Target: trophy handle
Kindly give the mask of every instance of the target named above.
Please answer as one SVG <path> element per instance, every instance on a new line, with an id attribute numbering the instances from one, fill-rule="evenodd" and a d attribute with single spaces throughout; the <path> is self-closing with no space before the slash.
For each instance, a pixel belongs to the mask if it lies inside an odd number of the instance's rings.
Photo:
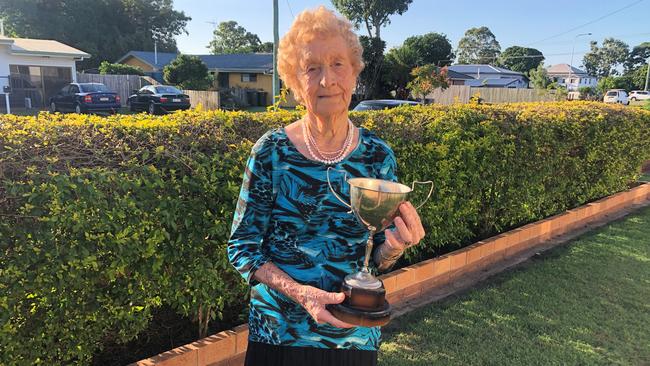
<path id="1" fill-rule="evenodd" d="M 424 201 L 416 207 L 416 210 L 420 209 L 429 199 L 431 197 L 434 187 L 433 181 L 423 181 L 425 182 L 417 181 L 413 181 L 411 189 L 414 190 L 415 186 L 415 184 L 430 184 L 431 186 L 428 195 Z"/>
<path id="2" fill-rule="evenodd" d="M 330 170 L 334 168 L 328 167 L 326 172 L 328 185 L 330 190 L 337 199 L 351 210 L 352 210 L 352 206 L 343 200 L 336 192 L 331 184 L 330 178 L 329 175 Z M 344 180 L 347 184 L 347 173 L 348 172 L 344 171 L 336 170 L 345 174 L 344 176 Z"/>

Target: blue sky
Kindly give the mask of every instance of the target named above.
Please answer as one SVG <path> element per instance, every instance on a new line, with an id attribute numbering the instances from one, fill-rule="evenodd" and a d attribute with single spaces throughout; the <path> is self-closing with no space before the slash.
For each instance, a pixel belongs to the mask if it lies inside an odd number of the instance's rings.
<path id="1" fill-rule="evenodd" d="M 388 48 L 398 46 L 409 36 L 435 32 L 446 34 L 455 48 L 466 30 L 472 27 L 487 26 L 492 30 L 503 49 L 515 45 L 533 47 L 543 52 L 546 57 L 545 64 L 569 63 L 574 39 L 576 40 L 575 47 L 574 65 L 580 67 L 583 55 L 589 50 L 589 40 L 601 41 L 607 37 L 614 37 L 622 40 L 632 47 L 644 41 L 650 41 L 650 29 L 648 19 L 650 12 L 650 0 L 630 0 L 608 1 L 601 0 L 543 1 L 522 0 L 516 1 L 493 0 L 488 2 L 463 0 L 448 1 L 428 0 L 414 0 L 405 14 L 391 17 L 391 24 L 381 30 L 383 39 L 387 42 Z M 208 53 L 207 45 L 212 37 L 213 25 L 208 23 L 235 20 L 249 31 L 258 35 L 262 41 L 273 41 L 272 0 L 174 0 L 175 8 L 183 11 L 192 18 L 187 27 L 189 34 L 177 37 L 179 49 L 182 53 L 197 54 Z M 279 0 L 279 28 L 281 36 L 288 30 L 294 16 L 303 10 L 322 5 L 334 9 L 330 1 L 300 0 Z M 597 19 L 629 5 L 629 7 L 603 19 Z M 574 38 L 577 34 L 589 32 L 593 35 Z M 593 23 L 577 29 L 572 29 L 589 22 Z M 556 37 L 547 38 L 567 32 Z"/>

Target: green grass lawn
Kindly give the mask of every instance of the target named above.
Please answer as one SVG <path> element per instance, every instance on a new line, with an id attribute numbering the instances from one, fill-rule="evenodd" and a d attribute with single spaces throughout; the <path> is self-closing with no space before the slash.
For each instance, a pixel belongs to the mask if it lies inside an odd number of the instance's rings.
<path id="1" fill-rule="evenodd" d="M 586 234 L 567 245 L 556 248 L 514 270 L 498 275 L 486 284 L 467 292 L 427 306 L 399 318 L 385 328 L 380 354 L 380 365 L 646 365 L 650 365 L 650 208 L 646 208 L 631 216 Z"/>

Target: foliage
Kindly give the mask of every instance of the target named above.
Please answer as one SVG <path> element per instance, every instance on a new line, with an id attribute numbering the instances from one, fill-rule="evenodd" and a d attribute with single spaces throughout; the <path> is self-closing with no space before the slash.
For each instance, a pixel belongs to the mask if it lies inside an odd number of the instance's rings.
<path id="1" fill-rule="evenodd" d="M 390 16 L 396 14 L 401 15 L 407 11 L 409 6 L 413 0 L 378 0 L 368 1 L 346 0 L 332 0 L 333 4 L 339 12 L 347 17 L 358 29 L 364 25 L 368 33 L 368 37 L 373 38 L 381 39 L 381 29 L 390 23 Z"/>
<path id="2" fill-rule="evenodd" d="M 208 321 L 218 321 L 226 308 L 240 305 L 243 313 L 249 289 L 227 261 L 226 246 L 245 163 L 253 144 L 267 129 L 289 124 L 302 116 L 295 112 L 253 113 L 191 110 L 163 116 L 137 115 L 112 116 L 43 114 L 33 117 L 0 115 L 0 310 L 0 365 L 88 365 L 93 353 L 110 341 L 124 342 L 140 335 L 158 306 L 168 306 L 196 321 L 196 329 L 204 330 Z M 579 102 L 494 105 L 419 106 L 350 114 L 352 121 L 369 129 L 388 142 L 396 153 L 400 181 L 433 180 L 437 184 L 430 202 L 419 211 L 428 235 L 423 243 L 407 251 L 404 264 L 432 256 L 442 247 L 461 246 L 627 188 L 628 183 L 635 180 L 642 162 L 650 158 L 650 112 L 599 103 Z M 424 198 L 425 192 L 417 191 L 412 198 L 415 203 Z"/>
<path id="3" fill-rule="evenodd" d="M 407 99 L 409 96 L 409 91 L 406 86 L 414 77 L 410 74 L 415 67 L 430 64 L 438 66 L 445 66 L 450 64 L 454 57 L 451 45 L 446 36 L 438 33 L 428 33 L 420 36 L 414 36 L 407 38 L 401 46 L 389 50 L 384 59 L 384 63 L 382 75 L 382 79 L 386 88 L 395 92 L 396 99 Z"/>
<path id="4" fill-rule="evenodd" d="M 408 99 L 410 93 L 406 85 L 414 78 L 411 73 L 414 68 L 418 66 L 418 55 L 411 47 L 401 46 L 402 47 L 393 48 L 389 50 L 384 59 L 384 65 L 382 75 L 382 79 L 388 89 L 395 92 L 396 99 Z"/>
<path id="5" fill-rule="evenodd" d="M 273 42 L 268 42 L 262 43 L 257 35 L 247 31 L 244 27 L 240 26 L 236 21 L 226 21 L 220 23 L 213 33 L 213 39 L 208 46 L 212 54 L 226 54 L 245 53 L 262 52 L 267 53 L 273 51 Z"/>
<path id="6" fill-rule="evenodd" d="M 407 84 L 407 87 L 413 95 L 419 96 L 424 103 L 426 100 L 426 96 L 438 88 L 446 89 L 448 86 L 447 71 L 446 67 L 441 68 L 433 64 L 429 64 L 413 68 L 411 75 L 415 78 Z"/>
<path id="7" fill-rule="evenodd" d="M 635 46 L 629 54 L 627 59 L 625 63 L 625 67 L 626 73 L 639 68 L 640 67 L 647 64 L 650 57 L 650 42 L 644 42 L 636 46 Z"/>
<path id="8" fill-rule="evenodd" d="M 612 75 L 618 75 L 617 67 L 623 65 L 627 59 L 629 51 L 629 46 L 622 41 L 612 38 L 606 38 L 603 42 L 602 47 L 598 47 L 598 43 L 595 41 L 591 41 L 591 51 L 586 54 L 583 59 L 583 64 L 588 74 L 600 77 L 606 77 Z"/>
<path id="9" fill-rule="evenodd" d="M 4 19 L 7 30 L 17 37 L 47 39 L 54 39 L 93 55 L 78 64 L 78 69 L 98 67 L 101 60 L 116 60 L 132 50 L 154 51 L 153 36 L 158 38 L 158 50 L 164 52 L 177 52 L 175 37 L 183 33 L 190 18 L 181 11 L 173 10 L 173 0 L 138 1 L 130 0 L 104 0 L 100 1 L 70 0 L 45 1 L 41 0 L 3 0 L 0 6 L 0 18 Z"/>
<path id="10" fill-rule="evenodd" d="M 511 46 L 504 50 L 500 55 L 498 61 L 498 65 L 510 70 L 523 73 L 528 75 L 529 71 L 538 67 L 543 62 L 544 58 L 543 54 L 538 49 L 516 46 Z"/>
<path id="11" fill-rule="evenodd" d="M 144 74 L 141 68 L 136 66 L 122 64 L 116 63 L 111 63 L 107 61 L 102 61 L 99 67 L 100 74 L 123 75 L 138 75 L 142 76 Z"/>
<path id="12" fill-rule="evenodd" d="M 530 70 L 529 74 L 530 84 L 533 88 L 538 89 L 546 89 L 552 82 L 548 75 L 547 71 L 543 63 L 540 63 L 536 69 Z"/>
<path id="13" fill-rule="evenodd" d="M 177 85 L 182 89 L 201 90 L 205 90 L 211 87 L 212 81 L 209 75 L 207 66 L 196 56 L 185 55 L 181 54 L 169 64 L 163 68 L 163 77 L 166 83 Z"/>
<path id="14" fill-rule="evenodd" d="M 386 45 L 383 40 L 374 37 L 360 36 L 359 39 L 363 49 L 363 59 L 365 67 L 360 74 L 357 81 L 358 85 L 357 92 L 363 94 L 364 99 L 375 99 L 381 97 L 383 93 L 381 85 L 381 79 L 383 63 L 384 58 L 383 53 Z"/>
<path id="15" fill-rule="evenodd" d="M 404 42 L 402 47 L 410 48 L 416 55 L 416 63 L 412 66 L 422 66 L 428 64 L 433 64 L 440 67 L 450 65 L 455 57 L 451 44 L 446 35 L 433 32 L 422 35 L 412 36 L 407 38 Z"/>
<path id="16" fill-rule="evenodd" d="M 488 27 L 483 26 L 478 28 L 471 28 L 466 31 L 463 38 L 459 42 L 457 51 L 458 61 L 459 64 L 492 64 L 496 62 L 497 58 L 500 53 L 501 47 L 495 36 Z"/>
<path id="17" fill-rule="evenodd" d="M 577 89 L 580 94 L 580 99 L 585 100 L 594 100 L 596 99 L 598 95 L 597 91 L 594 87 L 584 86 Z"/>
<path id="18" fill-rule="evenodd" d="M 333 4 L 340 13 L 344 15 L 359 29 L 363 23 L 368 33 L 367 37 L 362 35 L 360 39 L 363 49 L 363 56 L 365 67 L 359 77 L 359 89 L 363 94 L 364 99 L 378 98 L 383 97 L 385 92 L 381 85 L 382 78 L 381 77 L 386 43 L 381 38 L 381 29 L 390 23 L 390 16 L 396 14 L 401 15 L 406 12 L 412 0 L 379 0 L 367 1 L 345 0 L 332 0 Z"/>

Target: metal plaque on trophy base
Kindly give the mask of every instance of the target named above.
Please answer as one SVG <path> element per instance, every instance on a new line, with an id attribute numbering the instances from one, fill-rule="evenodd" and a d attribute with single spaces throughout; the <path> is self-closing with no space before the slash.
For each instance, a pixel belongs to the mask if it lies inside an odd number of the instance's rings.
<path id="1" fill-rule="evenodd" d="M 412 187 L 390 181 L 372 178 L 359 178 L 345 179 L 350 187 L 350 203 L 345 202 L 332 187 L 329 177 L 329 168 L 327 172 L 327 176 L 329 187 L 334 196 L 350 208 L 357 218 L 369 231 L 369 235 L 365 249 L 364 265 L 361 271 L 348 275 L 344 279 L 340 289 L 345 295 L 345 300 L 339 304 L 331 304 L 326 307 L 336 318 L 353 325 L 369 327 L 386 325 L 390 320 L 391 308 L 385 297 L 386 292 L 382 282 L 370 273 L 368 266 L 373 247 L 373 239 L 375 232 L 383 230 L 390 225 L 398 214 L 399 205 L 405 201 L 409 193 L 413 191 L 415 184 L 431 184 L 431 188 L 425 201 L 416 208 L 421 207 L 429 198 L 433 190 L 433 182 L 413 182 Z"/>

